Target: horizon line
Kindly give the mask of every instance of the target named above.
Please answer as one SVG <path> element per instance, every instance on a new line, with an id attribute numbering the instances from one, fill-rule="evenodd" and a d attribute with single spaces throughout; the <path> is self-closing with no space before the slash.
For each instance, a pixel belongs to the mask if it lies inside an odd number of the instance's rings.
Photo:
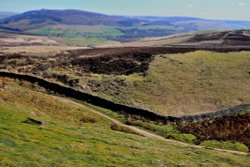
<path id="1" fill-rule="evenodd" d="M 222 18 L 210 18 L 194 16 L 182 15 L 134 15 L 116 14 L 111 14 L 103 12 L 92 11 L 88 10 L 73 8 L 63 8 L 65 9 L 57 8 L 39 8 L 37 9 L 32 9 L 19 12 L 17 11 L 0 11 L 1 12 L 11 13 L 19 15 L 24 13 L 33 11 L 50 10 L 64 11 L 69 10 L 82 11 L 92 13 L 105 15 L 110 16 L 130 17 L 156 17 L 161 18 L 174 17 L 178 17 L 182 18 L 186 17 L 187 18 L 191 18 L 205 20 L 210 20 L 217 21 L 215 20 L 222 21 L 243 21 L 250 22 L 250 18 L 249 20 L 242 19 L 238 19 Z"/>

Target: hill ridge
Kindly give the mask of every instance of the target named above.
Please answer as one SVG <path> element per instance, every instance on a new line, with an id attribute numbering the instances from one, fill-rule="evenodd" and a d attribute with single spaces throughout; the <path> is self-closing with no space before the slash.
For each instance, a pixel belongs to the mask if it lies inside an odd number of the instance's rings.
<path id="1" fill-rule="evenodd" d="M 250 28 L 250 21 L 224 20 L 218 20 L 198 18 L 193 17 L 179 16 L 169 16 L 165 17 L 159 16 L 125 16 L 111 15 L 93 12 L 83 10 L 71 9 L 60 10 L 46 9 L 39 10 L 35 10 L 29 11 L 10 17 L 4 19 L 0 22 L 0 26 L 5 27 L 12 28 L 16 28 L 20 27 L 20 30 L 27 30 L 31 29 L 40 28 L 44 26 L 56 24 L 81 25 L 95 25 L 118 26 L 124 27 L 131 26 L 173 26 L 180 27 L 183 32 L 191 31 L 195 30 L 212 29 L 233 29 Z"/>

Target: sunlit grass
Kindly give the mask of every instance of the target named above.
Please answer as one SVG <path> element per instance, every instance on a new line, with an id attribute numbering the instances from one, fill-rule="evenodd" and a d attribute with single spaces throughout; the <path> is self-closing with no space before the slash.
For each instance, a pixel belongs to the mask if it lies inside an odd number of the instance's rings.
<path id="1" fill-rule="evenodd" d="M 179 165 L 186 166 L 198 166 L 202 165 L 207 166 L 248 166 L 248 157 L 213 151 L 191 148 L 175 144 L 145 138 L 140 136 L 117 131 L 113 131 L 109 126 L 114 125 L 109 121 L 85 109 L 74 105 L 68 102 L 46 94 L 33 91 L 28 88 L 28 83 L 21 83 L 27 85 L 24 87 L 20 86 L 11 80 L 5 79 L 0 79 L 0 88 L 0 166 L 97 166 L 175 166 Z M 46 122 L 41 126 L 23 123 L 28 117 L 34 118 Z M 81 123 L 79 120 L 83 117 L 89 117 L 93 118 L 97 121 L 93 123 Z"/>
<path id="2" fill-rule="evenodd" d="M 149 68 L 148 75 L 144 77 L 138 74 L 134 74 L 129 76 L 107 76 L 110 80 L 98 78 L 98 82 L 107 87 L 118 78 L 125 79 L 126 86 L 120 85 L 119 90 L 119 94 L 109 94 L 109 91 L 99 91 L 93 92 L 99 95 L 114 101 L 126 104 L 133 105 L 137 107 L 148 109 L 164 115 L 178 115 L 196 114 L 206 112 L 210 112 L 244 103 L 250 103 L 250 81 L 249 77 L 250 57 L 250 52 L 214 53 L 216 52 L 197 51 L 192 53 L 180 54 L 173 54 L 159 55 L 155 57 Z M 94 76 L 84 78 L 83 82 L 86 82 L 88 79 L 95 80 Z"/>

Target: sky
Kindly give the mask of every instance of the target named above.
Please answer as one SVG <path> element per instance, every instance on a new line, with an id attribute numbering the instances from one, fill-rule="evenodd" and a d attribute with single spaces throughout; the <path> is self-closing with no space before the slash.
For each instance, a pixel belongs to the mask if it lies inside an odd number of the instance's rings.
<path id="1" fill-rule="evenodd" d="M 113 15 L 140 16 L 187 16 L 203 18 L 216 19 L 244 20 L 250 20 L 250 0 L 0 0 L 0 11 L 10 11 L 19 13 L 31 10 L 44 9 L 77 9 L 101 13 Z"/>

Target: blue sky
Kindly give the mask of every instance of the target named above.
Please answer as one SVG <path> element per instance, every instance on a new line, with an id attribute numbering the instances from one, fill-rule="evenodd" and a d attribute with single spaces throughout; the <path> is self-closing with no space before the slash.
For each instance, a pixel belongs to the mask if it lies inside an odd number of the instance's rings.
<path id="1" fill-rule="evenodd" d="M 116 15 L 143 16 L 190 16 L 203 18 L 220 19 L 245 20 L 250 20 L 250 0 L 0 0 L 0 11 L 5 11 L 22 12 L 30 10 L 41 9 L 78 9 L 102 13 Z"/>

